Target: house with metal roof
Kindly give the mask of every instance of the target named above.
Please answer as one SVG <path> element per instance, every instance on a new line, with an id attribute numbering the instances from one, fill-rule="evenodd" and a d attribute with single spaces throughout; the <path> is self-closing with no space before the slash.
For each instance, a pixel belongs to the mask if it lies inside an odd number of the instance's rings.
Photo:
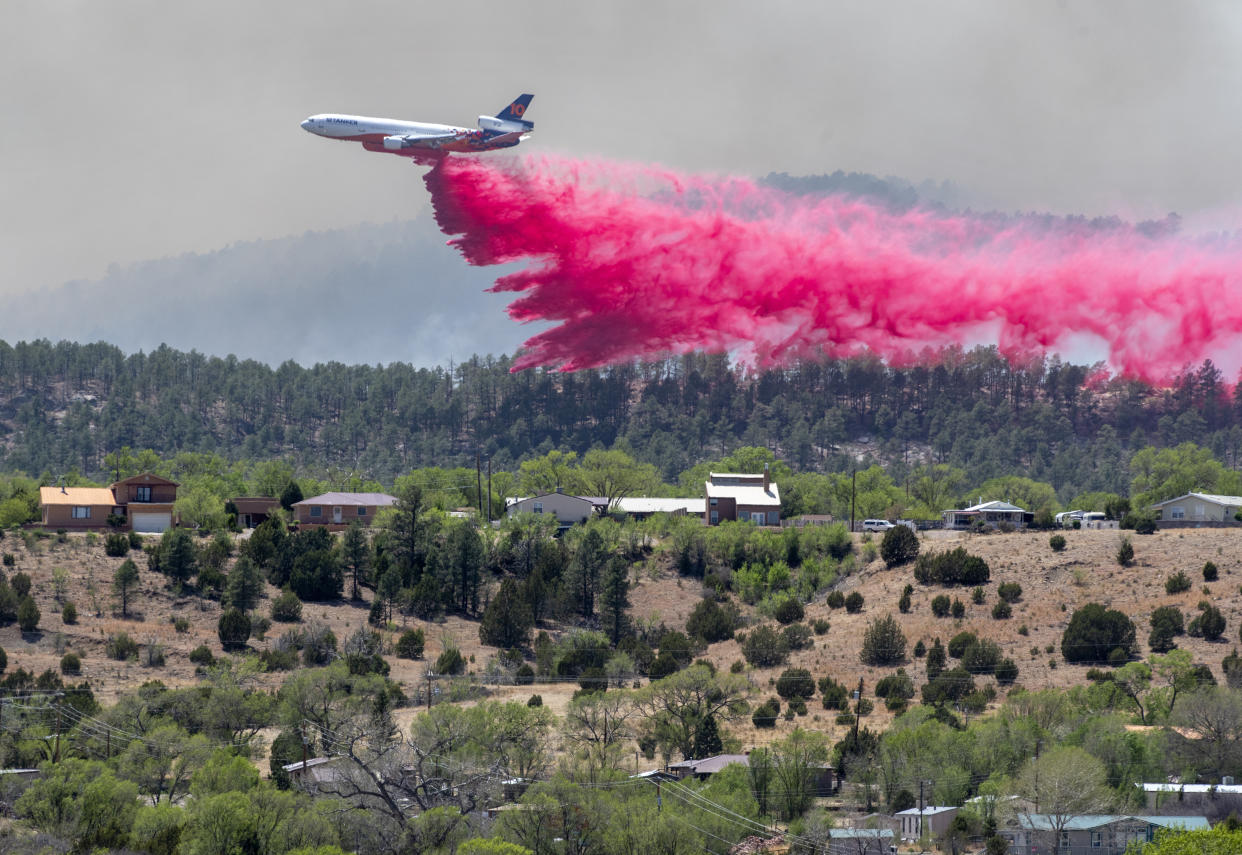
<path id="1" fill-rule="evenodd" d="M 894 842 L 894 832 L 887 828 L 834 828 L 829 831 L 828 855 L 890 855 Z"/>
<path id="2" fill-rule="evenodd" d="M 766 468 L 762 474 L 740 473 L 709 473 L 709 479 L 705 484 L 706 514 L 703 520 L 711 526 L 727 520 L 749 521 L 759 525 L 780 526 L 780 499 L 778 486 L 771 481 L 769 472 Z"/>
<path id="3" fill-rule="evenodd" d="M 998 830 L 998 834 L 1008 842 L 1011 855 L 1124 855 L 1131 844 L 1142 844 L 1152 841 L 1160 830 L 1182 831 L 1210 829 L 1210 825 L 1205 816 L 1129 815 L 1088 815 L 1065 818 L 1048 815 L 1018 815 L 1011 826 Z"/>
<path id="4" fill-rule="evenodd" d="M 1148 507 L 1156 514 L 1156 519 L 1161 521 L 1218 522 L 1233 522 L 1235 514 L 1242 509 L 1242 497 L 1236 496 L 1191 492 L 1181 496 L 1154 503 Z"/>
<path id="5" fill-rule="evenodd" d="M 953 806 L 943 806 L 927 805 L 922 808 L 912 808 L 898 812 L 894 815 L 901 821 L 901 839 L 909 841 L 919 840 L 925 836 L 935 837 L 944 833 L 958 813 L 960 808 Z"/>
<path id="6" fill-rule="evenodd" d="M 562 528 L 585 522 L 597 513 L 597 506 L 588 498 L 564 493 L 559 490 L 551 493 L 545 493 L 528 497 L 506 499 L 506 514 L 511 516 L 521 513 L 552 514 L 557 519 L 558 525 Z"/>
<path id="7" fill-rule="evenodd" d="M 378 511 L 396 505 L 397 499 L 389 494 L 358 492 L 328 492 L 294 503 L 292 507 L 297 522 L 301 525 L 321 525 L 333 528 L 343 528 L 356 521 L 364 525 L 370 525 Z"/>
<path id="8" fill-rule="evenodd" d="M 944 528 L 961 530 L 973 528 L 978 522 L 993 528 L 1008 523 L 1016 528 L 1023 528 L 1033 520 L 1033 513 L 1012 504 L 1001 501 L 990 501 L 981 503 L 959 510 L 943 510 Z"/>

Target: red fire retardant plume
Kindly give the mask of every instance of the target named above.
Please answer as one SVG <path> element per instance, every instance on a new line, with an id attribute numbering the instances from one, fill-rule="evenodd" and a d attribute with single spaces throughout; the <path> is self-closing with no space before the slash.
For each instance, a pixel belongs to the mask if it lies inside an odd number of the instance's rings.
<path id="1" fill-rule="evenodd" d="M 1107 355 L 1112 369 L 1157 383 L 1208 357 L 1228 371 L 1242 366 L 1242 250 L 1235 243 L 1147 237 L 1127 225 L 1101 230 L 1063 220 L 1054 225 L 918 211 L 895 214 L 864 202 L 787 195 L 746 180 L 688 176 L 652 167 L 545 157 L 514 160 L 447 157 L 426 175 L 438 223 L 471 265 L 527 262 L 524 270 L 500 277 L 492 290 L 519 292 L 507 311 L 517 321 L 550 321 L 556 325 L 528 340 L 514 370 L 542 364 L 572 371 L 626 360 L 699 350 L 725 351 L 764 367 L 819 352 L 840 357 L 869 350 L 894 363 L 908 362 L 929 349 L 994 340 L 1007 356 L 1023 358 L 1083 344 Z"/>

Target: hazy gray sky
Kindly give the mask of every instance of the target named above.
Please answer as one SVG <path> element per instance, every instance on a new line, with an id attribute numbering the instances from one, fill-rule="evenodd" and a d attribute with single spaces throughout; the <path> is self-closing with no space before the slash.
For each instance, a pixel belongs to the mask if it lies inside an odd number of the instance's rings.
<path id="1" fill-rule="evenodd" d="M 530 113 L 538 130 L 520 151 L 652 161 L 690 170 L 752 174 L 854 171 L 957 183 L 979 204 L 1147 217 L 1173 210 L 1231 221 L 1242 194 L 1242 4 L 1231 2 L 835 2 L 600 0 L 596 2 L 335 2 L 8 0 L 0 5 L 0 115 L 0 298 L 76 278 L 99 278 L 110 264 L 216 249 L 232 242 L 411 217 L 426 209 L 420 171 L 400 160 L 307 135 L 297 125 L 309 113 L 348 112 L 471 125 L 478 113 L 494 113 L 522 90 L 537 94 Z"/>

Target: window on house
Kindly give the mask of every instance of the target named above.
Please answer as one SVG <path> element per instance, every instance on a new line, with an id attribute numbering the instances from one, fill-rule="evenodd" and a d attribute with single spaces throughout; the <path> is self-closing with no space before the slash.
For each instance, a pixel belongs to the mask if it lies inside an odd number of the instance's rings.
<path id="1" fill-rule="evenodd" d="M 152 488 L 149 486 L 137 486 L 135 489 L 135 501 L 148 503 L 152 501 Z"/>
<path id="2" fill-rule="evenodd" d="M 1091 848 L 1102 848 L 1103 844 L 1103 833 L 1096 831 L 1091 833 Z"/>
<path id="3" fill-rule="evenodd" d="M 710 520 L 711 524 L 717 524 L 719 521 L 719 512 L 716 510 L 712 510 L 710 513 Z"/>
<path id="4" fill-rule="evenodd" d="M 1183 507 L 1179 506 L 1174 506 L 1169 509 L 1170 519 L 1185 519 L 1185 511 Z"/>
<path id="5" fill-rule="evenodd" d="M 88 506 L 73 506 L 71 515 L 73 519 L 89 519 L 91 516 L 91 508 Z"/>
<path id="6" fill-rule="evenodd" d="M 1070 851 L 1070 833 L 1064 830 L 1060 832 L 1060 838 L 1059 849 L 1063 851 Z"/>
<path id="7" fill-rule="evenodd" d="M 539 514 L 543 514 L 543 503 L 539 502 L 533 503 L 533 512 Z"/>
<path id="8" fill-rule="evenodd" d="M 714 507 L 718 506 L 718 499 L 716 498 L 710 498 L 709 502 L 712 507 Z"/>
<path id="9" fill-rule="evenodd" d="M 310 506 L 310 517 L 314 518 L 322 516 L 322 506 Z"/>
<path id="10" fill-rule="evenodd" d="M 366 515 L 366 510 L 365 506 L 359 506 L 357 509 L 357 515 L 361 517 Z"/>

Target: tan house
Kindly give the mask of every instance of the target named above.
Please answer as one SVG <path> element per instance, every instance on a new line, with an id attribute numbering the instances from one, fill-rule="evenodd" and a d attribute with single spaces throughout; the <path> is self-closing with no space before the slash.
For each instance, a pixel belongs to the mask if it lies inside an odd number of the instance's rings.
<path id="1" fill-rule="evenodd" d="M 40 487 L 40 499 L 42 510 L 42 526 L 51 529 L 84 530 L 108 528 L 108 516 L 122 514 L 124 510 L 117 505 L 111 489 L 99 487 Z"/>
<path id="2" fill-rule="evenodd" d="M 945 529 L 967 530 L 979 523 L 992 529 L 1005 524 L 1011 525 L 1015 528 L 1023 528 L 1033 520 L 1033 513 L 1012 504 L 1001 501 L 990 501 L 977 504 L 964 509 L 941 511 Z"/>
<path id="3" fill-rule="evenodd" d="M 1242 510 L 1242 497 L 1236 496 L 1196 493 L 1192 492 L 1179 497 L 1152 504 L 1150 508 L 1155 512 L 1156 520 L 1167 521 L 1214 522 L 1234 522 L 1237 511 Z"/>
<path id="4" fill-rule="evenodd" d="M 934 806 L 928 805 L 921 809 L 913 808 L 898 812 L 894 815 L 901 821 L 901 839 L 914 842 L 925 836 L 936 837 L 945 832 L 959 812 L 959 808 L 954 806 Z"/>
<path id="5" fill-rule="evenodd" d="M 296 522 L 301 525 L 322 525 L 334 528 L 344 528 L 356 521 L 367 526 L 371 524 L 379 510 L 394 506 L 398 499 L 390 495 L 381 493 L 329 492 L 294 503 L 292 507 Z"/>
<path id="6" fill-rule="evenodd" d="M 109 529 L 109 516 L 122 519 L 117 527 L 147 533 L 160 533 L 173 525 L 177 483 L 149 472 L 113 483 L 109 488 L 60 487 L 41 487 L 42 525 L 49 528 L 73 530 Z"/>
<path id="7" fill-rule="evenodd" d="M 761 474 L 729 473 L 710 473 L 705 486 L 706 504 L 704 522 L 712 526 L 727 520 L 749 521 L 759 525 L 780 526 L 780 499 L 777 485 L 771 482 L 768 469 Z"/>
<path id="8" fill-rule="evenodd" d="M 524 498 L 514 498 L 507 501 L 506 514 L 512 516 L 521 513 L 551 514 L 555 516 L 560 526 L 566 528 L 577 523 L 584 523 L 596 513 L 597 508 L 590 498 L 576 496 L 559 492 L 552 492 Z"/>

